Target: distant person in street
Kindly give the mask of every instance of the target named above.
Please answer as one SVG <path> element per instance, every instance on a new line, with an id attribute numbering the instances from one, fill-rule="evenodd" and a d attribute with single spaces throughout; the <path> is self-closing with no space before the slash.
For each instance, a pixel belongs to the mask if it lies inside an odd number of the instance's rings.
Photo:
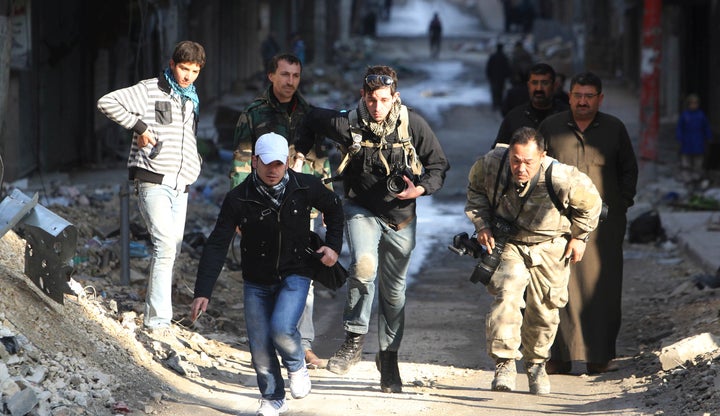
<path id="1" fill-rule="evenodd" d="M 704 112 L 700 107 L 700 100 L 698 94 L 689 94 L 686 99 L 686 108 L 679 116 L 676 126 L 676 138 L 680 144 L 681 179 L 686 182 L 698 181 L 704 177 L 704 159 L 706 151 L 706 146 L 713 138 L 709 122 Z"/>
<path id="2" fill-rule="evenodd" d="M 589 71 L 573 76 L 570 85 L 570 110 L 550 116 L 541 123 L 539 130 L 546 140 L 548 153 L 561 162 L 575 166 L 591 178 L 608 208 L 607 217 L 588 241 L 584 261 L 572 269 L 567 306 L 561 310 L 559 331 L 552 349 L 552 357 L 547 366 L 550 373 L 570 373 L 572 361 L 585 361 L 588 374 L 602 373 L 615 369 L 611 362 L 616 356 L 616 341 L 621 323 L 621 300 L 623 281 L 623 255 L 622 246 L 627 226 L 626 213 L 628 208 L 634 204 L 638 174 L 638 166 L 633 146 L 625 126 L 620 120 L 598 110 L 604 98 L 601 79 Z"/>
<path id="3" fill-rule="evenodd" d="M 437 12 L 435 12 L 431 21 L 428 28 L 430 47 L 430 53 L 432 58 L 437 59 L 439 55 L 441 49 L 442 29 L 442 25 L 441 21 Z"/>
<path id="4" fill-rule="evenodd" d="M 498 0 L 502 3 L 504 15 L 504 29 L 505 33 L 513 33 L 513 24 L 515 20 L 515 13 L 514 11 L 515 7 L 513 4 L 513 0 Z"/>
<path id="5" fill-rule="evenodd" d="M 388 21 L 390 20 L 392 7 L 393 1 L 391 0 L 384 0 L 383 13 L 383 20 Z"/>
<path id="6" fill-rule="evenodd" d="M 273 32 L 269 32 L 265 39 L 262 41 L 261 48 L 261 56 L 263 63 L 265 73 L 269 73 L 269 65 L 272 58 L 280 52 L 280 46 L 277 42 L 275 36 Z"/>
<path id="7" fill-rule="evenodd" d="M 529 96 L 529 101 L 513 109 L 505 116 L 497 134 L 493 147 L 499 143 L 509 143 L 513 133 L 520 127 L 531 127 L 536 129 L 547 116 L 569 109 L 569 106 L 562 105 L 561 103 L 554 101 L 555 73 L 554 69 L 549 65 L 545 63 L 537 63 L 530 68 L 529 74 L 529 78 L 526 85 L 526 97 Z"/>
<path id="8" fill-rule="evenodd" d="M 289 140 L 291 163 L 301 161 L 296 171 L 315 175 L 322 179 L 331 177 L 331 171 L 328 159 L 328 150 L 321 139 L 317 139 L 312 149 L 305 155 L 296 155 L 292 144 L 295 140 L 298 127 L 312 107 L 298 90 L 301 79 L 302 65 L 297 56 L 290 54 L 280 54 L 271 59 L 268 70 L 268 77 L 270 84 L 264 93 L 254 99 L 241 114 L 238 120 L 235 133 L 235 146 L 233 168 L 231 173 L 232 187 L 239 185 L 252 171 L 252 155 L 256 141 L 264 134 L 273 132 Z M 315 334 L 313 320 L 314 298 L 314 285 L 310 286 L 306 306 L 300 321 L 300 332 L 303 346 L 306 352 L 306 360 L 310 368 L 324 367 L 327 363 L 318 357 L 312 350 Z M 310 229 L 315 229 L 315 225 L 319 220 L 317 211 L 311 211 Z M 333 185 L 327 185 L 331 190 Z"/>
<path id="9" fill-rule="evenodd" d="M 518 18 L 520 24 L 522 28 L 522 32 L 526 34 L 531 33 L 533 28 L 535 18 L 537 14 L 532 0 L 521 0 L 519 5 L 515 7 Z"/>
<path id="10" fill-rule="evenodd" d="M 363 35 L 368 36 L 374 38 L 377 36 L 377 16 L 374 11 L 370 10 L 364 15 L 362 20 L 363 24 Z"/>
<path id="11" fill-rule="evenodd" d="M 500 110 L 505 89 L 506 81 L 512 77 L 512 69 L 508 58 L 503 51 L 504 47 L 503 43 L 497 43 L 495 52 L 491 54 L 486 64 L 485 73 L 486 77 L 490 84 L 492 103 L 492 107 L 494 111 Z"/>
<path id="12" fill-rule="evenodd" d="M 491 270 L 487 290 L 495 298 L 486 317 L 486 338 L 488 353 L 497 365 L 491 387 L 495 391 L 512 391 L 516 389 L 516 360 L 524 359 L 530 392 L 534 394 L 550 394 L 550 381 L 545 369 L 559 321 L 559 310 L 567 302 L 567 287 L 572 264 L 577 264 L 583 259 L 587 238 L 597 225 L 602 208 L 602 201 L 590 178 L 573 166 L 558 163 L 546 155 L 543 138 L 532 128 L 522 127 L 513 133 L 509 146 L 500 145 L 475 162 L 470 171 L 465 212 L 474 225 L 478 242 L 487 248 L 488 255 L 499 256 L 499 264 L 495 270 Z M 565 209 L 561 211 L 552 203 L 546 180 L 546 171 L 551 167 L 552 188 Z"/>
<path id="13" fill-rule="evenodd" d="M 512 73 L 515 74 L 515 73 L 528 74 L 530 68 L 533 64 L 533 57 L 524 46 L 522 41 L 519 40 L 514 43 L 513 49 L 511 53 L 511 63 Z"/>
<path id="14" fill-rule="evenodd" d="M 152 243 L 152 252 L 143 319 L 143 324 L 150 334 L 163 336 L 169 334 L 173 317 L 172 299 L 173 267 L 181 248 L 184 234 L 189 188 L 199 177 L 201 166 L 201 158 L 198 152 L 196 133 L 199 119 L 199 100 L 194 83 L 206 62 L 205 49 L 198 43 L 186 40 L 178 43 L 175 47 L 168 66 L 160 76 L 142 81 L 133 86 L 111 92 L 98 99 L 97 108 L 110 119 L 134 133 L 128 159 L 129 179 L 133 182 L 140 212 L 146 224 Z"/>
<path id="15" fill-rule="evenodd" d="M 565 89 L 565 85 L 567 77 L 564 73 L 557 73 L 556 78 L 554 92 L 554 97 L 555 101 L 562 103 L 569 108 L 569 94 Z"/>
<path id="16" fill-rule="evenodd" d="M 293 32 L 291 35 L 291 50 L 294 55 L 300 60 L 301 65 L 305 65 L 306 61 L 306 45 L 299 32 Z"/>
<path id="17" fill-rule="evenodd" d="M 287 168 L 288 148 L 287 139 L 275 133 L 265 133 L 257 140 L 253 160 L 253 173 L 226 195 L 214 228 L 205 245 L 199 262 L 190 316 L 193 321 L 207 309 L 217 279 L 223 267 L 229 246 L 238 228 L 241 232 L 243 299 L 248 340 L 252 364 L 257 376 L 257 384 L 262 396 L 257 415 L 274 416 L 289 410 L 285 400 L 285 386 L 278 355 L 288 373 L 290 393 L 295 400 L 310 394 L 311 382 L 305 363 L 305 354 L 297 326 L 305 304 L 316 259 L 304 254 L 310 240 L 308 224 L 310 210 L 298 207 L 316 208 L 322 212 L 327 226 L 326 243 L 315 252 L 324 254 L 320 261 L 327 266 L 335 265 L 342 247 L 343 237 L 343 210 L 339 196 L 325 187 L 318 177 L 297 173 Z"/>
<path id="18" fill-rule="evenodd" d="M 527 84 L 528 74 L 524 73 L 514 73 L 512 76 L 510 81 L 511 85 L 509 89 L 505 92 L 501 105 L 500 111 L 503 118 L 514 108 L 518 106 L 526 103 L 529 101 Z"/>
<path id="19" fill-rule="evenodd" d="M 346 374 L 361 358 L 364 340 L 368 330 L 377 283 L 378 295 L 379 352 L 376 358 L 382 392 L 401 393 L 402 385 L 398 365 L 398 353 L 404 333 L 406 278 L 415 241 L 417 224 L 416 199 L 425 195 L 431 195 L 442 187 L 449 165 L 439 141 L 425 119 L 401 104 L 396 71 L 388 66 L 372 66 L 367 69 L 363 79 L 361 97 L 355 109 L 343 112 L 317 108 L 307 114 L 294 147 L 299 154 L 309 150 L 316 135 L 330 138 L 349 150 L 339 168 L 345 194 L 344 205 L 347 237 L 351 255 L 347 297 L 343 317 L 346 339 L 329 360 L 327 370 L 337 374 Z"/>

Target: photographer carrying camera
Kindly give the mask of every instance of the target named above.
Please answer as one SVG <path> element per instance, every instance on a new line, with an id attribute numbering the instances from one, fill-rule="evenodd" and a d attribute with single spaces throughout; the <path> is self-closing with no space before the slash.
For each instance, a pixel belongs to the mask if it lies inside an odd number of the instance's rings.
<path id="1" fill-rule="evenodd" d="M 486 256 L 501 255 L 486 289 L 495 299 L 486 318 L 486 334 L 488 353 L 497 362 L 492 389 L 499 391 L 513 391 L 516 384 L 516 359 L 524 359 L 531 394 L 546 394 L 550 393 L 550 384 L 545 365 L 559 322 L 559 309 L 567 303 L 567 288 L 571 264 L 582 260 L 588 235 L 597 227 L 602 209 L 602 201 L 592 181 L 575 167 L 559 163 L 546 155 L 543 138 L 533 128 L 523 127 L 513 133 L 508 147 L 500 145 L 479 159 L 471 168 L 465 211 L 475 227 L 478 242 L 487 248 Z M 546 183 L 546 171 L 552 164 L 551 185 L 565 210 L 560 211 L 553 202 Z"/>
<path id="2" fill-rule="evenodd" d="M 346 339 L 328 363 L 328 370 L 337 374 L 345 374 L 360 360 L 372 310 L 376 278 L 378 287 L 379 353 L 375 361 L 381 374 L 382 392 L 402 392 L 402 386 L 398 366 L 398 351 L 403 337 L 406 277 L 412 251 L 415 246 L 416 214 L 416 198 L 433 193 L 441 188 L 449 165 L 438 140 L 426 121 L 401 103 L 396 72 L 388 66 L 373 66 L 366 70 L 357 109 L 342 112 L 315 108 L 305 118 L 299 130 L 295 148 L 300 155 L 311 148 L 315 135 L 325 136 L 339 143 L 348 152 L 339 168 L 343 182 L 346 231 L 351 254 L 347 299 L 343 316 Z"/>

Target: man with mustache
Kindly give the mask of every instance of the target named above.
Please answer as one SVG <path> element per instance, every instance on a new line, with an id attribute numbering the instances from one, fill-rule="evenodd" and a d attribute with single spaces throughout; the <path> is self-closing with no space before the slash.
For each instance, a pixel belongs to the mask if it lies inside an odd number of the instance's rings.
<path id="1" fill-rule="evenodd" d="M 567 110 L 568 106 L 554 99 L 555 78 L 556 74 L 552 66 L 545 63 L 537 63 L 530 68 L 529 73 L 529 78 L 527 82 L 529 101 L 514 108 L 505 116 L 497 134 L 493 147 L 499 143 L 508 143 L 513 133 L 520 127 L 530 127 L 536 129 L 545 118 L 552 114 Z"/>
<path id="2" fill-rule="evenodd" d="M 585 253 L 585 260 L 573 268 L 569 286 L 569 298 L 567 306 L 560 311 L 560 325 L 547 368 L 548 373 L 570 373 L 573 361 L 585 361 L 588 375 L 614 370 L 611 361 L 616 355 L 616 340 L 621 322 L 621 297 L 623 274 L 623 257 L 622 246 L 626 229 L 626 210 L 633 205 L 638 175 L 638 165 L 631 141 L 625 126 L 620 120 L 598 110 L 604 98 L 601 79 L 589 71 L 572 77 L 570 88 L 570 110 L 548 117 L 538 128 L 546 140 L 547 153 L 562 163 L 573 165 L 591 178 L 608 208 L 607 217 L 589 239 Z"/>

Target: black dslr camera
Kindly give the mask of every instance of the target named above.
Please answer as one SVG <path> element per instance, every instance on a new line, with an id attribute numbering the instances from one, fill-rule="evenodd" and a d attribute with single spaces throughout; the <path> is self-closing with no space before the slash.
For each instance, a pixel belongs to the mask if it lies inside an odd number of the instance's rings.
<path id="1" fill-rule="evenodd" d="M 401 167 L 396 164 L 387 179 L 386 186 L 387 190 L 391 195 L 395 195 L 400 193 L 404 191 L 407 187 L 403 177 L 405 176 L 414 181 L 414 174 L 406 167 Z"/>
<path id="2" fill-rule="evenodd" d="M 471 283 L 476 283 L 481 282 L 484 286 L 489 283 L 492 276 L 500 263 L 502 254 L 509 239 L 517 233 L 514 226 L 501 218 L 495 218 L 492 223 L 491 227 L 495 243 L 495 247 L 489 255 L 486 248 L 479 243 L 475 237 L 469 237 L 467 233 L 463 232 L 458 234 L 453 237 L 452 245 L 448 246 L 449 249 L 459 255 L 470 255 L 475 258 L 480 258 L 474 269 L 470 279 Z"/>

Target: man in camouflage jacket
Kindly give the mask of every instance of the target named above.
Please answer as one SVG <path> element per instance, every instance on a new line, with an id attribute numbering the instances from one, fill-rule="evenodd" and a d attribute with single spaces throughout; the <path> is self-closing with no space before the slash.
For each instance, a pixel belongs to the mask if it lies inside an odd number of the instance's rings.
<path id="1" fill-rule="evenodd" d="M 583 256 L 588 236 L 597 226 L 602 208 L 602 201 L 592 181 L 575 167 L 559 163 L 545 154 L 544 139 L 532 128 L 522 127 L 513 134 L 509 146 L 499 145 L 476 162 L 471 168 L 465 211 L 475 227 L 478 242 L 487 248 L 488 254 L 500 255 L 500 261 L 486 287 L 495 298 L 486 319 L 486 334 L 488 353 L 497 363 L 492 389 L 499 391 L 511 391 L 515 389 L 516 359 L 524 358 L 531 394 L 546 394 L 550 393 L 550 382 L 545 367 L 559 322 L 559 311 L 568 301 L 567 289 L 571 263 L 579 262 Z M 562 213 L 552 201 L 546 182 L 546 170 L 554 163 L 550 185 L 564 208 Z M 510 224 L 512 231 L 501 232 L 493 226 L 499 218 Z M 495 242 L 505 241 L 504 247 Z"/>
<path id="2" fill-rule="evenodd" d="M 234 138 L 235 146 L 233 168 L 230 174 L 233 188 L 243 181 L 251 171 L 250 162 L 255 143 L 261 135 L 271 132 L 279 134 L 288 140 L 290 148 L 290 166 L 294 165 L 294 145 L 296 130 L 312 107 L 298 90 L 302 69 L 301 61 L 293 54 L 281 54 L 274 57 L 269 63 L 268 76 L 271 83 L 264 93 L 253 100 L 240 115 L 236 127 Z M 331 175 L 329 162 L 327 156 L 327 149 L 322 140 L 316 140 L 314 149 L 305 156 L 302 172 L 325 178 Z"/>

